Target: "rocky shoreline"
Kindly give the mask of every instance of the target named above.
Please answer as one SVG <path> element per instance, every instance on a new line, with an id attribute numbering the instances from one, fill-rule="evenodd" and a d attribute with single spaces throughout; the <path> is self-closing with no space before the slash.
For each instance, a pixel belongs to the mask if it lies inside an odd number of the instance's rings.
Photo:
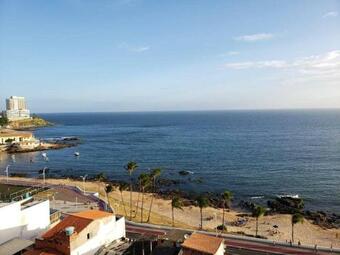
<path id="1" fill-rule="evenodd" d="M 266 215 L 270 215 L 289 214 L 300 213 L 307 219 L 324 229 L 340 229 L 340 215 L 333 213 L 329 213 L 321 210 L 319 211 L 304 210 L 304 202 L 302 198 L 294 198 L 286 196 L 288 197 L 274 197 L 267 201 L 266 210 Z M 176 185 L 184 181 L 170 179 L 160 178 L 157 182 L 156 197 L 166 200 L 171 200 L 174 196 L 181 197 L 184 206 L 197 206 L 196 198 L 201 194 L 185 191 L 178 189 L 168 189 L 169 186 Z M 250 216 L 257 204 L 249 200 L 248 201 L 242 200 L 237 203 L 231 203 L 233 204 L 225 209 L 237 209 L 243 214 Z M 221 202 L 221 194 L 210 192 L 206 192 L 203 194 L 208 200 L 210 206 L 216 209 L 222 209 L 223 205 Z M 89 176 L 88 181 L 96 181 L 100 180 L 110 184 L 118 188 L 122 184 L 128 185 L 126 181 L 110 180 L 106 178 L 102 178 L 103 174 Z M 53 177 L 59 179 L 71 179 L 77 181 L 81 181 L 80 177 L 72 175 L 65 175 L 58 177 Z M 133 187 L 133 192 L 139 192 L 137 180 L 135 181 Z M 152 193 L 152 190 L 146 188 L 145 193 Z"/>

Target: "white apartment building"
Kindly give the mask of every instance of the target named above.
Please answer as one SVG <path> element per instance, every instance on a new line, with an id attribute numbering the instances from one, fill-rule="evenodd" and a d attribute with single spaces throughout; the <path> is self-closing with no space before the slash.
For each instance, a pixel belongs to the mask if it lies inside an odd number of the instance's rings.
<path id="1" fill-rule="evenodd" d="M 33 239 L 44 231 L 49 227 L 50 223 L 50 207 L 49 200 L 43 201 L 31 201 L 31 197 L 17 202 L 5 203 L 0 203 L 0 245 L 6 242 L 16 238 L 23 239 Z"/>
<path id="2" fill-rule="evenodd" d="M 30 112 L 27 108 L 26 101 L 24 97 L 12 96 L 10 98 L 6 99 L 6 111 L 4 111 L 4 116 L 7 117 L 9 121 L 12 121 L 26 119 L 30 118 Z"/>

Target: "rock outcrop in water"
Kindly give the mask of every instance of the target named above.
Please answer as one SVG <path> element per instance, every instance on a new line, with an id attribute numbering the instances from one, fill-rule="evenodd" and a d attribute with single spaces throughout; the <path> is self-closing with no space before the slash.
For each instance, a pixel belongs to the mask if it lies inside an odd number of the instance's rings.
<path id="1" fill-rule="evenodd" d="M 268 207 L 270 208 L 272 212 L 293 214 L 301 212 L 304 208 L 304 202 L 302 198 L 284 197 L 276 197 L 275 200 L 269 200 L 267 203 Z"/>

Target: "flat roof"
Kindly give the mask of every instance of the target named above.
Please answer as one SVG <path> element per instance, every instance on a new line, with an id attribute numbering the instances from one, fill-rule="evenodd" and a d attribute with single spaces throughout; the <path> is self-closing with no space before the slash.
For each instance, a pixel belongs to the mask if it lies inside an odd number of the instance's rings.
<path id="1" fill-rule="evenodd" d="M 14 238 L 0 245 L 0 254 L 3 255 L 11 255 L 23 250 L 24 249 L 34 244 L 34 242 L 29 240 L 24 239 Z"/>

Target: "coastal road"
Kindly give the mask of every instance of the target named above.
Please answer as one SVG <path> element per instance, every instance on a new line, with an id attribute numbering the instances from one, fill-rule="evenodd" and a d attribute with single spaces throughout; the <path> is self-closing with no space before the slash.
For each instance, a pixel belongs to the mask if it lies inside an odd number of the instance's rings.
<path id="1" fill-rule="evenodd" d="M 340 254 L 340 252 L 315 251 L 315 250 L 306 248 L 292 247 L 276 244 L 269 242 L 261 242 L 261 240 L 256 240 L 244 239 L 241 237 L 233 236 L 235 237 L 230 237 L 224 236 L 226 242 L 228 253 L 229 254 L 241 255 L 246 254 L 251 254 L 255 255 L 260 254 L 274 254 L 307 255 L 313 255 L 317 254 L 321 255 L 332 254 Z M 172 236 L 174 231 L 179 231 L 179 237 L 182 233 L 182 237 L 186 233 L 190 233 L 190 230 L 173 229 L 166 227 L 152 226 L 149 224 L 141 224 L 129 222 L 127 221 L 126 225 L 126 229 L 128 233 L 138 233 L 145 236 L 153 236 L 162 238 L 166 238 Z M 214 233 L 201 231 L 206 234 L 214 235 Z"/>
<path id="2" fill-rule="evenodd" d="M 291 247 L 283 244 L 277 244 L 275 245 L 271 242 L 264 240 L 239 236 L 224 235 L 228 249 L 228 253 L 237 255 L 250 254 L 256 255 L 259 254 L 278 254 L 313 255 L 318 254 L 322 255 L 331 254 L 340 254 L 340 252 L 322 251 L 315 251 L 314 249 L 310 248 Z M 192 230 L 181 229 L 147 224 L 142 224 L 126 221 L 126 230 L 128 234 L 138 234 L 145 237 L 166 238 L 173 240 L 171 236 L 183 237 L 185 233 L 191 233 Z M 96 197 L 90 194 L 84 194 L 78 189 L 74 187 L 63 185 L 46 185 L 60 190 L 64 190 L 70 198 L 76 196 L 82 201 L 96 202 L 99 208 L 103 209 L 105 207 L 105 203 Z M 24 181 L 10 180 L 7 184 L 20 185 L 33 185 L 41 184 L 41 182 L 28 182 Z M 214 235 L 214 233 L 201 231 L 206 234 Z M 6 183 L 6 181 L 0 178 L 0 183 Z"/>

